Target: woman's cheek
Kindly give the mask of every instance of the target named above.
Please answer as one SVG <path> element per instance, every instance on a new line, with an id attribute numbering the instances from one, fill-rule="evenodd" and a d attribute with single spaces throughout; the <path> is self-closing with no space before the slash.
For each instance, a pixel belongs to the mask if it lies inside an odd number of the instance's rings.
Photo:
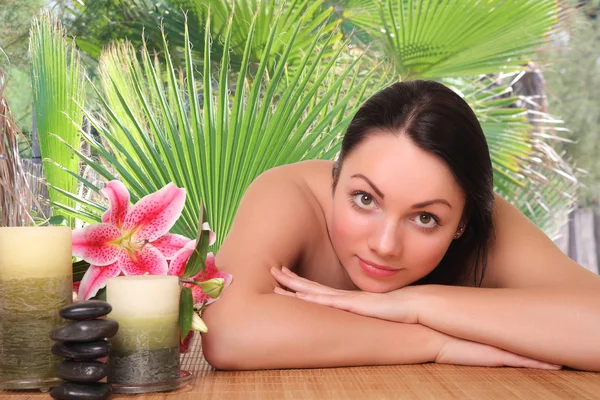
<path id="1" fill-rule="evenodd" d="M 414 266 L 422 271 L 424 276 L 430 272 L 437 266 L 443 257 L 448 247 L 444 241 L 439 238 L 433 237 L 423 237 L 419 235 L 414 238 L 418 240 L 412 240 L 411 243 L 406 245 L 405 248 L 409 253 L 410 265 Z"/>

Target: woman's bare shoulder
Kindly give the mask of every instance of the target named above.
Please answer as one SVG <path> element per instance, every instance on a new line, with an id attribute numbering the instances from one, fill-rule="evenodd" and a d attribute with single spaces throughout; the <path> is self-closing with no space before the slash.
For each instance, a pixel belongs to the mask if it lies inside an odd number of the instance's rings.
<path id="1" fill-rule="evenodd" d="M 499 196 L 495 194 L 494 220 L 495 237 L 491 245 L 486 273 L 484 279 L 484 286 L 493 287 L 504 287 L 508 288 L 538 286 L 581 286 L 592 285 L 600 289 L 600 278 L 595 274 L 587 270 L 565 255 L 547 235 L 536 226 L 517 208 Z"/>
<path id="2" fill-rule="evenodd" d="M 304 249 L 310 248 L 314 240 L 322 240 L 321 234 L 327 234 L 322 221 L 323 210 L 313 191 L 319 189 L 316 183 L 325 172 L 326 164 L 311 161 L 277 167 L 264 172 L 250 185 L 242 199 L 230 230 L 217 255 L 217 263 L 224 271 L 245 275 L 247 271 L 259 271 L 263 278 L 256 277 L 251 280 L 257 285 L 272 290 L 272 284 L 264 285 L 272 279 L 268 271 L 271 266 L 294 266 L 302 257 Z"/>

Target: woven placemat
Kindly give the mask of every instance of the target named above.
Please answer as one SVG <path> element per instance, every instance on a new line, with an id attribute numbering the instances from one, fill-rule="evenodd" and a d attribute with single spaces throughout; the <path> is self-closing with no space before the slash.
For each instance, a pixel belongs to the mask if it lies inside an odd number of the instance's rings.
<path id="1" fill-rule="evenodd" d="M 196 400 L 250 399 L 263 400 L 288 399 L 292 400 L 341 399 L 433 399 L 504 400 L 511 399 L 534 400 L 600 400 L 600 373 L 585 372 L 569 370 L 553 371 L 512 368 L 478 368 L 432 364 L 319 369 L 296 369 L 236 372 L 232 371 L 216 371 L 206 361 L 202 355 L 200 338 L 197 334 L 188 352 L 182 355 L 182 369 L 193 372 L 193 376 L 188 384 L 175 391 L 140 395 L 113 395 L 110 399 L 139 399 L 150 400 L 169 399 Z M 50 395 L 34 391 L 0 391 L 0 400 L 50 399 Z"/>

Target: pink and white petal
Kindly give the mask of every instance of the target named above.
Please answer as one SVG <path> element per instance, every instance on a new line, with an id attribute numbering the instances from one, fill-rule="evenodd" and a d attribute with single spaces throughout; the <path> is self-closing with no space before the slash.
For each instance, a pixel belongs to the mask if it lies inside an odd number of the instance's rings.
<path id="1" fill-rule="evenodd" d="M 186 264 L 189 258 L 194 251 L 196 243 L 196 240 L 191 240 L 182 248 L 177 252 L 170 262 L 169 270 L 167 275 L 182 276 L 185 271 Z"/>
<path id="2" fill-rule="evenodd" d="M 78 298 L 79 301 L 83 301 L 88 300 L 97 294 L 98 290 L 104 287 L 107 279 L 118 276 L 120 272 L 117 261 L 115 263 L 105 266 L 99 266 L 91 265 L 86 272 L 79 285 Z"/>
<path id="3" fill-rule="evenodd" d="M 118 262 L 120 268 L 125 275 L 143 275 L 147 274 L 154 275 L 165 275 L 168 270 L 168 264 L 166 259 L 160 251 L 150 245 L 146 245 L 140 250 L 136 251 L 131 254 L 127 251 L 123 251 Z"/>
<path id="4" fill-rule="evenodd" d="M 158 249 L 164 255 L 167 260 L 171 260 L 179 250 L 181 250 L 191 239 L 181 235 L 169 233 L 165 235 L 150 243 L 154 247 Z"/>
<path id="5" fill-rule="evenodd" d="M 107 223 L 111 223 L 111 209 L 109 208 L 102 216 L 102 222 Z M 133 207 L 131 205 L 129 205 L 127 210 L 127 214 Z"/>
<path id="6" fill-rule="evenodd" d="M 186 193 L 185 189 L 176 187 L 172 182 L 156 192 L 148 195 L 141 199 L 131 210 L 126 216 L 123 227 L 124 231 L 135 231 L 133 238 L 136 241 L 145 241 L 152 242 L 169 232 L 172 227 L 180 216 L 185 204 Z"/>
<path id="7" fill-rule="evenodd" d="M 114 180 L 109 182 L 105 188 L 101 190 L 101 193 L 108 198 L 110 204 L 110 208 L 103 216 L 102 221 L 112 223 L 118 227 L 122 226 L 130 208 L 129 202 L 130 200 L 130 195 L 127 189 L 123 183 L 117 180 Z"/>
<path id="8" fill-rule="evenodd" d="M 211 230 L 209 225 L 208 222 L 204 222 L 202 225 L 202 229 L 208 231 L 209 233 L 209 246 L 211 246 L 215 243 L 216 239 L 216 233 Z"/>
<path id="9" fill-rule="evenodd" d="M 104 266 L 114 263 L 117 259 L 121 249 L 120 245 L 116 242 L 122 237 L 121 233 L 117 227 L 111 224 L 105 223 L 90 225 L 83 228 L 72 230 L 72 252 L 74 256 L 81 258 L 93 265 Z"/>
<path id="10" fill-rule="evenodd" d="M 231 283 L 232 279 L 232 275 L 228 273 L 219 270 L 215 263 L 215 255 L 210 251 L 207 255 L 205 265 L 206 271 L 203 277 L 201 272 L 193 278 L 193 280 L 200 281 L 206 281 L 210 279 L 217 278 L 222 278 L 225 280 L 224 284 L 224 288 L 228 287 Z"/>

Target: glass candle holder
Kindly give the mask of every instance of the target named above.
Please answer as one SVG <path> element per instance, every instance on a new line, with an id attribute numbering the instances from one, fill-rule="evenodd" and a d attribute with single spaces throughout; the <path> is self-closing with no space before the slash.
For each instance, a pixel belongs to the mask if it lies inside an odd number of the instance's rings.
<path id="1" fill-rule="evenodd" d="M 180 289 L 178 276 L 144 275 L 142 276 L 123 276 L 107 279 L 106 301 L 112 305 L 112 311 L 107 317 L 116 320 L 119 324 L 118 333 L 110 340 L 109 369 L 108 382 L 115 386 L 139 387 L 139 392 L 144 392 L 144 387 L 178 380 L 180 375 L 179 330 L 179 303 Z"/>
<path id="2" fill-rule="evenodd" d="M 60 309 L 72 303 L 72 252 L 71 231 L 70 227 L 0 227 L 0 389 L 20 389 L 41 388 L 54 386 L 61 382 L 55 377 L 57 364 L 62 360 L 51 353 L 51 348 L 54 343 L 49 336 L 51 331 L 65 322 L 59 315 Z"/>

